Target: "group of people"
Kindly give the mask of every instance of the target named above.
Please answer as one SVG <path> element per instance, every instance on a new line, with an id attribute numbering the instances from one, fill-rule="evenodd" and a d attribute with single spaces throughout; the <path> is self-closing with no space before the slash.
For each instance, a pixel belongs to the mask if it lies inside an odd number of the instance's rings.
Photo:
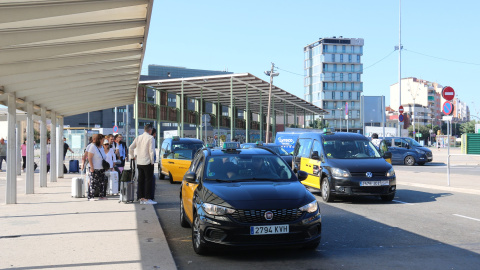
<path id="1" fill-rule="evenodd" d="M 101 134 L 94 134 L 90 139 L 90 144 L 86 147 L 83 159 L 82 169 L 86 172 L 88 184 L 88 200 L 93 200 L 96 195 L 98 196 L 99 200 L 106 200 L 106 195 L 108 182 L 107 171 L 117 171 L 120 178 L 126 160 L 128 161 L 127 150 L 126 146 L 122 141 L 123 138 L 121 134 L 113 135 L 112 134 L 105 136 Z"/>

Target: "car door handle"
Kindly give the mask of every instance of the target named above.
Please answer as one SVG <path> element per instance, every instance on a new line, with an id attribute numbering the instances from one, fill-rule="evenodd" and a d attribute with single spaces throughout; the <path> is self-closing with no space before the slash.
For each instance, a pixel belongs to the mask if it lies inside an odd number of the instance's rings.
<path id="1" fill-rule="evenodd" d="M 174 162 L 169 161 L 168 163 L 170 164 L 174 164 Z"/>

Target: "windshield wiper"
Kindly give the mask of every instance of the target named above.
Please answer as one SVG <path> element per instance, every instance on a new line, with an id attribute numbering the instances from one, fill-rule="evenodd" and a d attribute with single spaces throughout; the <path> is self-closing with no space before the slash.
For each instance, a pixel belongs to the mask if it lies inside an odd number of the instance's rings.
<path id="1" fill-rule="evenodd" d="M 217 179 L 207 178 L 205 180 L 213 181 L 222 182 L 232 182 L 232 180 L 221 179 Z"/>

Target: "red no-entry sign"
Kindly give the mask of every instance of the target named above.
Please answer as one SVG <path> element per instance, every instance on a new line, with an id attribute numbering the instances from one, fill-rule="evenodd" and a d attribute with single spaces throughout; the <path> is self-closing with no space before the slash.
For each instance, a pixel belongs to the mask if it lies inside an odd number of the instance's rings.
<path id="1" fill-rule="evenodd" d="M 398 110 L 400 114 L 404 113 L 404 107 L 402 106 L 400 106 Z"/>
<path id="2" fill-rule="evenodd" d="M 453 88 L 449 86 L 447 86 L 442 89 L 442 96 L 445 100 L 450 101 L 455 97 L 455 92 Z"/>

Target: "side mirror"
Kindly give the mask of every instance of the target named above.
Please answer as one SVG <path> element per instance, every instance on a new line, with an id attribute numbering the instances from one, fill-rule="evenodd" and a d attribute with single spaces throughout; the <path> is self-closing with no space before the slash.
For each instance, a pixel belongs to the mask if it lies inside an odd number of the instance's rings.
<path id="1" fill-rule="evenodd" d="M 307 179 L 308 175 L 308 173 L 304 171 L 300 170 L 299 170 L 297 174 L 297 176 L 300 182 L 301 181 L 305 181 L 303 180 Z"/>
<path id="2" fill-rule="evenodd" d="M 385 152 L 383 158 L 386 159 L 391 159 L 392 157 L 392 153 L 390 152 Z"/>
<path id="3" fill-rule="evenodd" d="M 313 151 L 311 158 L 317 160 L 321 159 L 320 158 L 318 152 L 319 151 Z"/>
<path id="4" fill-rule="evenodd" d="M 195 173 L 191 172 L 187 173 L 184 176 L 185 181 L 189 183 L 196 183 L 196 177 Z"/>

